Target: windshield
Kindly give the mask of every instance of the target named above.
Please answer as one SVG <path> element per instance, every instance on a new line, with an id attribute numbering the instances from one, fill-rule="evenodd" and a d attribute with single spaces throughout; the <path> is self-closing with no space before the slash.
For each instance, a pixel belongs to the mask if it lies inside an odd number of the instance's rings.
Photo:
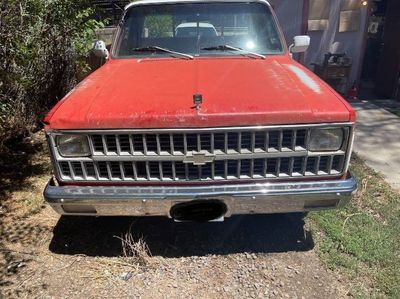
<path id="1" fill-rule="evenodd" d="M 117 58 L 132 57 L 148 57 L 169 55 L 168 51 L 156 51 L 153 47 L 159 47 L 181 53 L 197 56 L 228 55 L 239 55 L 244 53 L 239 53 L 222 46 L 229 45 L 243 50 L 261 54 L 280 54 L 284 52 L 274 19 L 268 6 L 261 3 L 227 3 L 196 3 L 149 5 L 142 5 L 134 6 L 127 10 L 123 19 L 113 52 L 113 56 Z"/>

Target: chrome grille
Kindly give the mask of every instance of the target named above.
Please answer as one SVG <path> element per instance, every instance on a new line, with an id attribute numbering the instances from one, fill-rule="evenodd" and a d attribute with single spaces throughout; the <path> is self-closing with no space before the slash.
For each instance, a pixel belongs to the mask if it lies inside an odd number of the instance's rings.
<path id="1" fill-rule="evenodd" d="M 308 152 L 308 138 L 310 130 L 316 126 L 291 127 L 218 128 L 210 129 L 156 130 L 154 132 L 149 130 L 91 131 L 78 131 L 88 135 L 93 156 L 84 158 L 64 158 L 58 155 L 54 139 L 55 134 L 50 136 L 53 147 L 59 178 L 63 181 L 94 181 L 171 182 L 212 181 L 250 179 L 265 179 L 296 178 L 318 176 L 337 176 L 343 174 L 346 167 L 347 157 L 347 147 L 352 129 L 349 125 L 345 129 L 345 141 L 340 150 L 333 152 Z M 194 153 L 213 156 L 210 162 L 198 166 L 184 158 Z"/>

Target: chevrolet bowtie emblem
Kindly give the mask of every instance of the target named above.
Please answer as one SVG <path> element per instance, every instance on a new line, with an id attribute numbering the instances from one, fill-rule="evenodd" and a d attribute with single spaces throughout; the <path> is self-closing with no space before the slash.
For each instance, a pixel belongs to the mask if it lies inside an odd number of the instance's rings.
<path id="1" fill-rule="evenodd" d="M 205 165 L 206 163 L 210 163 L 214 161 L 215 157 L 216 156 L 207 152 L 189 152 L 185 157 L 183 161 L 183 163 L 190 163 L 194 165 Z"/>

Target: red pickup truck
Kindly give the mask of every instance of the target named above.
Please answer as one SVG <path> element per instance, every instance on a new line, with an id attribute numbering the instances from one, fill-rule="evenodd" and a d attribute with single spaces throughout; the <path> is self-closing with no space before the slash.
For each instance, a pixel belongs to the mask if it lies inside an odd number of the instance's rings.
<path id="1" fill-rule="evenodd" d="M 310 43 L 309 36 L 297 36 L 288 50 L 271 6 L 265 0 L 184 0 L 151 0 L 131 3 L 126 7 L 109 54 L 102 42 L 96 42 L 95 52 L 108 58 L 106 64 L 86 78 L 51 110 L 45 119 L 47 136 L 54 168 L 54 176 L 45 188 L 44 197 L 58 213 L 68 215 L 129 215 L 133 216 L 160 215 L 171 217 L 177 221 L 211 221 L 237 214 L 303 212 L 311 210 L 340 207 L 348 202 L 356 188 L 356 183 L 348 170 L 354 135 L 355 113 L 346 101 L 310 71 L 292 59 L 292 53 L 305 51 Z"/>

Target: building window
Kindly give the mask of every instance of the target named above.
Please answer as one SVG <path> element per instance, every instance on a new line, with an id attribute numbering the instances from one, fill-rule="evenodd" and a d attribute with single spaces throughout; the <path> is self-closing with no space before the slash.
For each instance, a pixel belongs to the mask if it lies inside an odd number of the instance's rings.
<path id="1" fill-rule="evenodd" d="M 360 7 L 361 6 L 363 1 L 357 0 L 343 0 L 342 2 L 340 15 L 339 28 L 339 32 L 343 32 L 358 31 L 360 27 L 361 14 Z"/>
<path id="2" fill-rule="evenodd" d="M 310 0 L 309 5 L 309 11 L 308 30 L 311 31 L 322 31 L 327 29 L 328 27 L 329 22 L 330 4 L 330 0 Z"/>

